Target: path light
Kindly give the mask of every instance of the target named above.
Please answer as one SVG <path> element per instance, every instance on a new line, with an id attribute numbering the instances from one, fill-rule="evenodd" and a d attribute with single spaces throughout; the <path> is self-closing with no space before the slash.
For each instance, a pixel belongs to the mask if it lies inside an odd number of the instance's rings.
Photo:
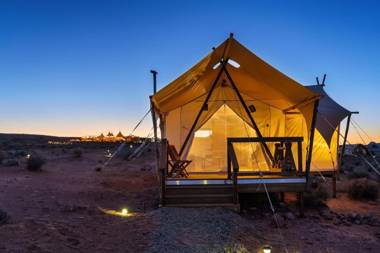
<path id="1" fill-rule="evenodd" d="M 31 155 L 29 154 L 27 154 L 26 157 L 26 159 L 30 159 Z"/>
<path id="2" fill-rule="evenodd" d="M 271 251 L 272 247 L 268 245 L 265 245 L 263 248 L 263 253 L 271 253 Z"/>
<path id="3" fill-rule="evenodd" d="M 105 209 L 98 206 L 98 209 L 102 212 L 106 214 L 111 215 L 123 217 L 127 217 L 134 216 L 137 214 L 133 212 L 128 212 L 130 211 L 126 208 L 123 208 L 120 210 Z"/>
<path id="4" fill-rule="evenodd" d="M 121 215 L 123 216 L 127 216 L 128 214 L 128 209 L 127 208 L 123 208 L 121 211 Z"/>

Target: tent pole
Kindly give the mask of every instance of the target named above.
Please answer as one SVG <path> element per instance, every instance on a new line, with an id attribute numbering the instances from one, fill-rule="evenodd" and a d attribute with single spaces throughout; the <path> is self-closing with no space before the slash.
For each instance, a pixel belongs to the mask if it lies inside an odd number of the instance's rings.
<path id="1" fill-rule="evenodd" d="M 317 115 L 318 111 L 319 99 L 317 99 L 314 103 L 313 115 L 312 119 L 310 132 L 309 137 L 309 144 L 307 152 L 306 163 L 306 170 L 305 168 L 306 175 L 306 179 L 307 183 L 308 181 L 310 170 L 312 156 L 314 137 L 314 135 L 316 124 Z"/>
<path id="2" fill-rule="evenodd" d="M 342 147 L 339 160 L 339 170 L 340 170 L 343 163 L 343 159 L 345 151 L 346 143 L 349 130 L 349 129 L 351 118 L 352 113 L 350 113 L 347 118 L 345 133 L 344 135 Z"/>
<path id="3" fill-rule="evenodd" d="M 274 162 L 274 159 L 272 154 L 271 153 L 269 148 L 266 143 L 263 139 L 263 137 L 259 129 L 250 112 L 249 109 L 240 93 L 232 78 L 226 68 L 224 64 L 222 67 L 222 68 L 225 72 L 227 76 L 227 77 L 231 83 L 231 84 L 239 99 L 251 122 L 253 127 L 256 132 L 257 136 L 261 139 L 262 139 L 261 144 L 262 144 L 265 151 L 272 163 L 273 166 Z"/>
<path id="4" fill-rule="evenodd" d="M 209 92 L 198 113 L 195 120 L 192 125 L 190 130 L 187 135 L 185 140 L 181 147 L 179 154 L 180 157 L 182 157 L 182 155 L 193 132 L 199 120 L 204 108 L 211 96 L 214 89 L 215 89 L 216 85 L 220 78 L 223 71 L 224 62 L 221 62 L 222 67 L 214 81 Z"/>
<path id="5" fill-rule="evenodd" d="M 156 158 L 157 169 L 158 171 L 159 165 L 159 151 L 157 145 L 158 138 L 157 137 L 157 121 L 156 117 L 155 108 L 154 104 L 152 100 L 152 96 L 150 96 L 151 110 L 153 124 L 154 136 L 154 146 Z M 157 90 L 157 71 L 153 70 L 149 71 L 152 73 L 153 77 L 153 94 L 156 94 Z"/>

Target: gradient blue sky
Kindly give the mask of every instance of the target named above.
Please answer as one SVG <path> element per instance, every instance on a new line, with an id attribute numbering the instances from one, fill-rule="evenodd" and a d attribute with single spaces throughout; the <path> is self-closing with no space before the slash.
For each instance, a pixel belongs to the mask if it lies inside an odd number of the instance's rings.
<path id="1" fill-rule="evenodd" d="M 101 132 L 122 130 L 126 134 L 149 107 L 148 97 L 152 90 L 149 70 L 153 68 L 159 72 L 158 79 L 159 88 L 163 86 L 190 67 L 226 38 L 230 32 L 234 32 L 237 39 L 259 56 L 283 72 L 303 84 L 315 84 L 315 77 L 327 73 L 327 93 L 351 110 L 357 110 L 362 113 L 354 118 L 373 136 L 380 140 L 380 51 L 380 4 L 375 1 L 155 1 L 35 1 L 1 0 L 0 5 L 0 132 L 36 133 L 66 136 L 96 134 Z M 150 117 L 138 134 L 145 134 L 150 126 Z"/>

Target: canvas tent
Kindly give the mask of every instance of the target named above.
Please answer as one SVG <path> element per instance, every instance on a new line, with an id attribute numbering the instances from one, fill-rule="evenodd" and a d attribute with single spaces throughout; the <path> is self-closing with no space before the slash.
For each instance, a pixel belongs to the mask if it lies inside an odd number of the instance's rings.
<path id="1" fill-rule="evenodd" d="M 268 64 L 251 52 L 232 37 L 230 37 L 194 66 L 175 80 L 157 92 L 151 99 L 155 112 L 160 119 L 161 137 L 166 139 L 179 150 L 181 157 L 189 159 L 193 161 L 188 170 L 190 172 L 199 172 L 226 171 L 227 164 L 226 157 L 226 137 L 269 137 L 300 136 L 304 138 L 303 147 L 303 169 L 307 168 L 307 161 L 310 156 L 307 152 L 310 143 L 309 139 L 313 134 L 313 124 L 320 95 L 316 92 L 301 85 Z M 274 149 L 274 143 L 245 143 L 234 146 L 242 170 L 255 171 L 266 171 L 271 170 L 270 159 Z M 311 167 L 312 171 L 317 168 Z"/>

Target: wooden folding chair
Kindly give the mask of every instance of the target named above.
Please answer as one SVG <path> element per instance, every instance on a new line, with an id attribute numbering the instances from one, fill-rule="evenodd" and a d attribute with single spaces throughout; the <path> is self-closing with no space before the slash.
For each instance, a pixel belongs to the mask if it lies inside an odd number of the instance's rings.
<path id="1" fill-rule="evenodd" d="M 188 171 L 187 173 L 186 168 L 191 162 L 191 160 L 182 160 L 179 155 L 174 145 L 168 145 L 168 157 L 169 155 L 168 163 L 171 168 L 169 172 L 169 176 L 174 177 L 188 177 Z"/>

